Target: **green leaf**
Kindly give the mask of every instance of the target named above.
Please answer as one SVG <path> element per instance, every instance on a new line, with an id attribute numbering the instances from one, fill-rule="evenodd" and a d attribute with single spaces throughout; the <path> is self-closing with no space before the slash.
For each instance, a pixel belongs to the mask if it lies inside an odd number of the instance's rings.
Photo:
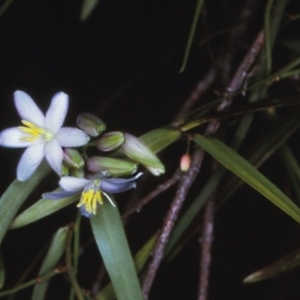
<path id="1" fill-rule="evenodd" d="M 249 154 L 247 159 L 251 164 L 257 168 L 261 166 L 267 159 L 277 151 L 279 147 L 283 145 L 287 140 L 295 131 L 299 129 L 300 125 L 299 119 L 300 117 L 300 113 L 298 110 L 294 110 L 292 114 L 287 115 L 281 122 L 277 122 L 277 126 L 272 128 L 269 134 L 265 135 L 263 139 L 256 144 L 250 149 Z M 243 183 L 240 179 L 234 176 L 230 176 L 225 187 L 221 192 L 220 197 L 222 199 L 219 206 L 223 204 Z"/>
<path id="2" fill-rule="evenodd" d="M 198 0 L 197 3 L 194 14 L 188 39 L 185 50 L 183 61 L 181 67 L 179 71 L 180 73 L 184 71 L 188 58 L 192 44 L 196 30 L 197 25 L 200 14 L 204 3 L 204 0 Z"/>
<path id="3" fill-rule="evenodd" d="M 82 22 L 86 21 L 86 20 L 90 15 L 93 11 L 97 5 L 99 1 L 100 0 L 83 0 L 83 2 L 81 10 L 80 19 Z"/>
<path id="4" fill-rule="evenodd" d="M 134 264 L 128 244 L 119 212 L 117 208 L 112 206 L 108 202 L 103 204 L 100 211 L 96 215 L 91 217 L 90 220 L 95 239 L 104 263 L 112 283 L 116 296 L 117 300 L 141 300 L 143 299 L 141 290 Z"/>
<path id="5" fill-rule="evenodd" d="M 199 135 L 195 135 L 193 139 L 200 146 L 211 155 L 220 163 L 260 193 L 286 213 L 299 223 L 300 221 L 300 208 L 294 203 L 280 190 L 247 161 L 222 142 L 213 138 L 209 138 Z"/>
<path id="6" fill-rule="evenodd" d="M 1 197 L 0 202 L 0 244 L 12 220 L 23 203 L 44 177 L 50 172 L 50 168 L 46 162 L 44 161 L 39 167 L 29 180 L 22 182 L 15 180 L 8 188 Z"/>
<path id="7" fill-rule="evenodd" d="M 168 146 L 173 143 L 181 137 L 181 132 L 178 130 L 172 127 L 163 127 L 151 131 L 145 134 L 138 138 L 143 142 L 143 143 L 155 153 L 157 153 L 164 149 Z"/>
<path id="8" fill-rule="evenodd" d="M 272 47 L 271 28 L 271 13 L 274 0 L 268 0 L 266 7 L 264 19 L 264 31 L 265 41 L 264 45 L 265 49 L 266 65 L 266 73 L 269 75 L 271 73 L 272 65 Z"/>
<path id="9" fill-rule="evenodd" d="M 7 0 L 1 5 L 0 10 L 0 17 L 1 17 L 13 2 L 15 0 Z"/>
<path id="10" fill-rule="evenodd" d="M 50 246 L 41 267 L 38 275 L 42 275 L 49 271 L 50 271 L 56 267 L 58 262 L 63 254 L 66 240 L 67 232 L 69 228 L 67 227 L 63 227 L 58 230 L 55 234 L 53 238 Z M 48 287 L 49 281 L 48 282 L 47 280 L 40 283 L 36 283 L 34 287 L 33 293 L 32 300 L 40 300 L 45 299 L 46 293 Z"/>
<path id="11" fill-rule="evenodd" d="M 295 53 L 296 55 L 300 55 L 300 40 L 298 39 L 284 39 L 286 40 L 281 40 L 280 42 L 291 51 Z"/>
<path id="12" fill-rule="evenodd" d="M 147 241 L 134 257 L 134 261 L 136 268 L 137 271 L 139 272 L 143 269 L 151 254 L 156 242 L 158 235 L 158 233 L 156 233 Z M 96 295 L 96 300 L 114 300 L 115 296 L 113 288 L 111 284 L 112 283 L 108 283 L 101 291 L 101 292 Z"/>
<path id="13" fill-rule="evenodd" d="M 280 153 L 283 164 L 287 171 L 288 177 L 289 177 L 289 181 L 295 192 L 298 201 L 297 201 L 299 206 L 300 200 L 300 188 L 299 184 L 300 180 L 300 167 L 296 158 L 289 147 L 287 145 L 283 145 L 280 149 L 279 153 Z"/>
<path id="14" fill-rule="evenodd" d="M 277 261 L 262 269 L 256 272 L 251 274 L 244 279 L 242 283 L 252 283 L 260 281 L 274 277 L 280 274 L 281 273 L 288 271 L 297 267 L 300 265 L 300 249 L 299 249 L 295 251 Z"/>
<path id="15" fill-rule="evenodd" d="M 41 199 L 28 208 L 16 217 L 10 225 L 9 229 L 14 229 L 19 228 L 34 222 L 43 218 L 63 208 L 79 199 L 79 193 L 71 196 L 57 200 Z"/>

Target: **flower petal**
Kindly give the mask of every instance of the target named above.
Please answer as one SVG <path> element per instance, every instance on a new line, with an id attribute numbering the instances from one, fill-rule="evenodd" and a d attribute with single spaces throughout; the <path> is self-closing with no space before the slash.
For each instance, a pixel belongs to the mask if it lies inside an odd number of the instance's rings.
<path id="1" fill-rule="evenodd" d="M 66 116 L 68 108 L 69 103 L 69 99 L 68 95 L 62 92 L 58 92 L 60 93 L 55 94 L 52 100 L 48 110 L 46 114 L 45 121 L 45 128 L 49 129 L 52 133 L 57 133 L 58 131 L 62 126 Z"/>
<path id="2" fill-rule="evenodd" d="M 90 139 L 90 137 L 83 131 L 79 129 L 70 127 L 64 127 L 59 130 L 59 131 L 56 136 L 57 139 L 59 143 L 62 147 L 77 147 L 82 146 L 88 143 Z"/>
<path id="3" fill-rule="evenodd" d="M 69 176 L 65 176 L 61 178 L 59 182 L 60 187 L 66 191 L 73 192 L 75 192 L 83 190 L 86 185 L 90 183 L 90 180 L 82 178 L 73 177 Z"/>
<path id="4" fill-rule="evenodd" d="M 26 147 L 43 142 L 38 140 L 34 142 L 24 140 L 24 138 L 28 137 L 30 136 L 25 133 L 21 131 L 20 131 L 18 127 L 12 127 L 14 128 L 9 128 L 2 131 L 0 135 L 0 139 L 1 141 L 0 145 L 6 147 L 13 147 L 17 148 Z"/>
<path id="5" fill-rule="evenodd" d="M 45 193 L 42 195 L 43 199 L 52 200 L 60 200 L 71 196 L 76 194 L 76 192 L 64 191 L 53 191 L 55 192 L 51 192 Z"/>
<path id="6" fill-rule="evenodd" d="M 31 122 L 40 127 L 44 127 L 44 122 L 45 118 L 43 113 L 28 94 L 22 91 L 18 91 L 14 92 L 14 100 L 16 108 L 22 120 L 25 120 Z"/>
<path id="7" fill-rule="evenodd" d="M 28 179 L 34 172 L 38 167 L 42 161 L 44 157 L 44 144 L 37 144 L 39 145 L 34 145 L 27 148 L 23 154 L 18 164 L 17 169 L 17 177 L 19 181 L 24 181 Z"/>
<path id="8" fill-rule="evenodd" d="M 45 157 L 52 169 L 59 175 L 61 175 L 62 172 L 61 172 L 63 157 L 63 152 L 61 147 L 56 139 L 53 139 L 52 141 L 45 144 Z"/>
<path id="9" fill-rule="evenodd" d="M 105 178 L 101 180 L 100 189 L 106 192 L 111 193 L 120 193 L 136 187 L 136 179 L 142 175 L 144 173 L 138 173 L 137 175 L 131 178 L 126 179 L 118 178 Z"/>

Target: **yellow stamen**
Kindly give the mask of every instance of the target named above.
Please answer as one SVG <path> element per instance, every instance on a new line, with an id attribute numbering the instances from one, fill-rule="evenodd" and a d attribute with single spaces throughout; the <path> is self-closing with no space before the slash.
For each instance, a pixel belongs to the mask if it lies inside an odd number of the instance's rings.
<path id="1" fill-rule="evenodd" d="M 102 193 L 100 189 L 100 180 L 94 180 L 85 188 L 81 195 L 81 197 L 80 201 L 77 206 L 78 207 L 84 205 L 87 212 L 95 215 L 97 211 L 97 206 L 98 202 L 101 206 L 103 203 Z"/>
<path id="2" fill-rule="evenodd" d="M 32 123 L 28 121 L 24 120 L 20 121 L 26 126 L 19 126 L 19 129 L 23 132 L 28 134 L 28 136 L 22 137 L 21 140 L 26 141 L 33 142 L 40 138 L 41 138 L 47 142 L 51 141 L 54 137 L 54 136 L 49 130 L 39 127 Z"/>

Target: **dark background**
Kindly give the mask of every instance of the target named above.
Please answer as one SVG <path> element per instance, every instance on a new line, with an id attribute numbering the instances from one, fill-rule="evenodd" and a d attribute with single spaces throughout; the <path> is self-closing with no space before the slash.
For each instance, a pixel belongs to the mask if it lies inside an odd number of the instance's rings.
<path id="1" fill-rule="evenodd" d="M 196 1 L 115 1 L 101 0 L 92 14 L 84 23 L 79 18 L 82 1 L 76 0 L 52 1 L 19 0 L 14 2 L 0 18 L 0 67 L 1 127 L 17 126 L 19 119 L 13 104 L 12 95 L 15 90 L 23 90 L 32 96 L 45 112 L 53 95 L 60 90 L 70 95 L 70 106 L 66 124 L 73 126 L 77 115 L 82 112 L 90 112 L 102 118 L 107 125 L 108 130 L 120 130 L 130 132 L 137 136 L 170 122 L 186 98 L 211 65 L 211 53 L 198 43 L 208 33 L 215 33 L 234 24 L 240 11 L 250 1 L 218 0 L 206 1 L 205 12 L 198 28 L 186 71 L 179 75 L 180 67 Z M 251 285 L 241 284 L 244 277 L 296 249 L 299 245 L 299 228 L 295 222 L 248 187 L 244 187 L 217 213 L 210 287 L 210 299 L 222 300 L 249 299 L 300 299 L 299 269 L 274 279 Z M 64 210 L 35 224 L 10 232 L 4 241 L 2 250 L 7 272 L 6 287 L 12 287 L 17 280 L 58 227 L 74 221 L 75 207 Z M 197 292 L 199 244 L 196 236 L 171 264 L 164 262 L 153 287 L 151 299 L 196 299 Z M 174 189 L 159 198 L 128 224 L 128 237 L 135 251 L 160 227 L 173 195 Z M 230 67 L 235 70 L 263 23 L 265 1 L 253 1 L 252 14 L 246 31 L 234 44 L 236 51 Z M 79 280 L 84 288 L 90 289 L 100 263 L 96 248 L 91 245 L 82 259 Z M 0 149 L 1 159 L 1 191 L 15 178 L 15 169 L 22 150 L 12 149 Z M 284 169 L 275 156 L 261 169 L 274 182 L 284 189 L 288 183 Z M 183 148 L 179 145 L 161 155 L 167 167 L 167 175 L 159 179 L 155 178 L 147 190 L 166 179 L 176 167 L 176 163 Z M 68 291 L 66 280 L 60 277 L 51 284 L 48 299 L 67 299 Z M 212 52 L 216 57 L 226 51 L 228 44 L 227 36 L 222 34 L 211 42 Z M 34 202 L 45 189 L 53 188 L 58 182 L 53 174 L 29 200 L 27 205 Z M 214 90 L 221 91 L 224 87 L 220 79 L 205 96 L 206 100 L 214 99 Z M 281 37 L 298 37 L 297 26 L 281 31 Z M 90 234 L 89 223 L 83 220 L 82 237 L 88 241 Z M 290 1 L 287 12 L 298 14 L 297 1 Z M 278 65 L 285 60 L 284 51 L 279 47 L 276 53 Z M 290 141 L 297 150 L 299 132 Z M 31 291 L 20 293 L 19 299 L 29 299 Z"/>

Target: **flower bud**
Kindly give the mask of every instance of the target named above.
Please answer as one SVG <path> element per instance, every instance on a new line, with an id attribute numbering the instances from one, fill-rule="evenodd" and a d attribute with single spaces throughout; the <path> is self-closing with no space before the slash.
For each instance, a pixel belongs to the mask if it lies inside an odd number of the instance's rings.
<path id="1" fill-rule="evenodd" d="M 187 172 L 189 170 L 191 162 L 191 158 L 189 154 L 186 154 L 182 155 L 180 162 L 180 168 L 182 172 Z"/>
<path id="2" fill-rule="evenodd" d="M 85 178 L 85 173 L 83 168 L 79 169 L 70 169 L 70 176 L 76 177 L 79 178 Z"/>
<path id="3" fill-rule="evenodd" d="M 105 152 L 110 151 L 116 150 L 118 148 L 124 143 L 125 139 L 124 134 L 121 132 L 115 131 L 117 132 L 110 132 L 103 135 L 97 140 L 97 148 L 100 150 Z"/>
<path id="4" fill-rule="evenodd" d="M 135 163 L 122 159 L 113 158 L 105 157 L 92 157 L 88 160 L 87 164 L 88 170 L 92 172 L 97 173 L 105 171 L 107 171 L 110 176 L 116 176 L 116 177 L 125 175 L 129 175 L 135 173 L 137 169 L 137 165 Z"/>
<path id="5" fill-rule="evenodd" d="M 102 120 L 92 114 L 88 113 L 81 113 L 77 118 L 77 126 L 83 130 L 90 135 L 90 136 L 95 137 L 99 136 L 106 128 L 106 126 Z"/>
<path id="6" fill-rule="evenodd" d="M 67 166 L 71 168 L 80 169 L 84 167 L 84 160 L 80 154 L 76 149 L 66 148 L 64 152 L 64 159 L 63 157 L 64 162 Z"/>
<path id="7" fill-rule="evenodd" d="M 68 176 L 69 174 L 69 169 L 67 165 L 63 162 L 62 165 L 60 176 L 63 177 L 64 176 Z"/>
<path id="8" fill-rule="evenodd" d="M 130 158 L 136 162 L 138 162 L 145 166 L 153 175 L 158 176 L 164 173 L 165 172 L 165 168 L 164 166 L 156 155 L 144 144 L 137 138 L 130 134 L 126 133 L 125 134 L 125 141 L 121 147 L 122 152 Z"/>

